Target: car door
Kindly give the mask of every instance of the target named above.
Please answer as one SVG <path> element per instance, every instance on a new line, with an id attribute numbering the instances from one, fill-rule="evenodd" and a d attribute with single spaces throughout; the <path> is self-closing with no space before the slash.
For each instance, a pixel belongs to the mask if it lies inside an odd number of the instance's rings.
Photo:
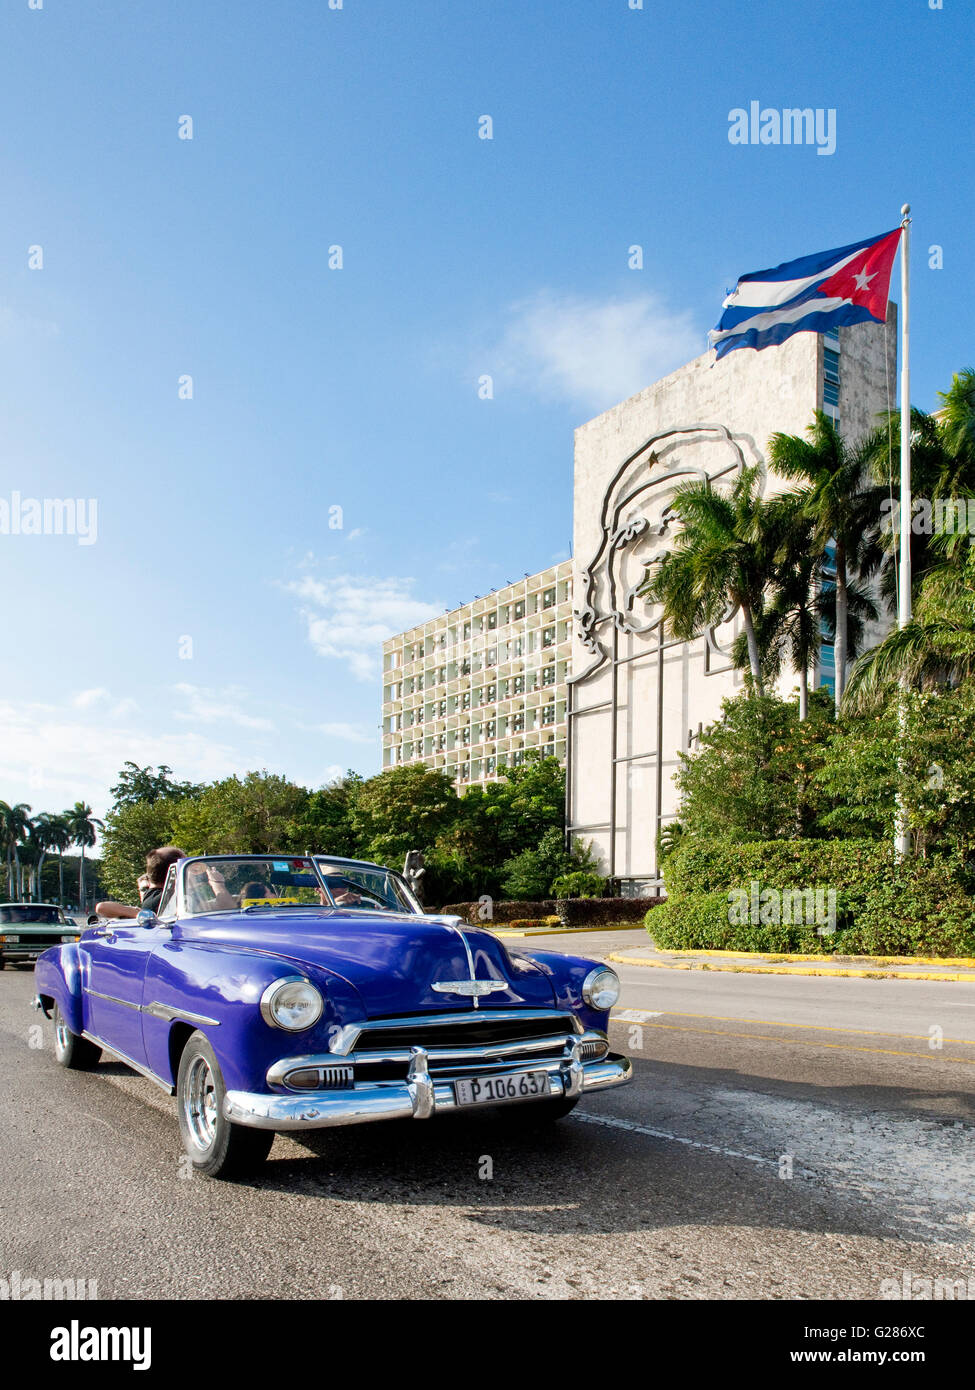
<path id="1" fill-rule="evenodd" d="M 170 939 L 170 927 L 159 923 L 157 917 L 152 925 L 138 926 L 133 919 L 122 919 L 114 923 L 107 923 L 85 935 L 79 945 L 86 962 L 84 975 L 86 1029 L 120 1054 L 141 1066 L 146 1065 L 142 1010 L 145 974 L 149 958 L 161 941 Z M 161 909 L 167 897 L 165 889 Z"/>

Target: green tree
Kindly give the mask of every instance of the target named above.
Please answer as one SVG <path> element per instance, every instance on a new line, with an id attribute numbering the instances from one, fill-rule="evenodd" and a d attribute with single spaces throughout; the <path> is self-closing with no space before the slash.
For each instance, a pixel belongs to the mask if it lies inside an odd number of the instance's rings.
<path id="1" fill-rule="evenodd" d="M 200 794 L 174 803 L 172 825 L 172 839 L 190 854 L 215 853 L 264 853 L 276 850 L 294 850 L 297 833 L 307 811 L 309 792 L 284 777 L 264 771 L 247 773 L 242 779 L 234 775 L 206 787 Z"/>
<path id="2" fill-rule="evenodd" d="M 8 804 L 0 801 L 0 828 L 2 832 L 7 871 L 8 894 L 11 899 L 18 899 L 24 897 L 20 856 L 21 845 L 27 841 L 32 823 L 30 816 L 31 807 L 25 803 Z"/>
<path id="3" fill-rule="evenodd" d="M 72 843 L 80 847 L 79 876 L 79 903 L 83 908 L 86 902 L 85 879 L 85 850 L 95 845 L 98 831 L 104 827 L 104 823 L 92 815 L 92 807 L 81 801 L 77 801 L 72 808 L 64 813 L 72 838 Z"/>
<path id="4" fill-rule="evenodd" d="M 358 857 L 360 852 L 359 838 L 353 820 L 353 811 L 364 778 L 350 769 L 345 775 L 310 793 L 303 819 L 296 830 L 297 842 L 294 848 L 310 849 L 345 857 Z"/>
<path id="5" fill-rule="evenodd" d="M 107 815 L 105 831 L 102 840 L 101 881 L 111 900 L 138 904 L 137 879 L 145 870 L 145 859 L 150 850 L 169 843 L 177 843 L 174 834 L 174 820 L 181 803 L 169 797 L 152 800 L 134 800 L 114 805 Z"/>
<path id="6" fill-rule="evenodd" d="M 926 570 L 918 593 L 913 618 L 904 628 L 894 628 L 882 642 L 861 656 L 852 670 L 845 697 L 845 708 L 852 713 L 873 709 L 890 697 L 902 681 L 926 690 L 952 687 L 975 676 L 975 549 L 969 544 Z"/>
<path id="7" fill-rule="evenodd" d="M 552 827 L 544 832 L 536 847 L 523 850 L 506 861 L 502 873 L 502 890 L 507 897 L 517 900 L 544 900 L 550 895 L 552 884 L 561 877 L 577 873 L 595 873 L 596 867 L 590 848 L 575 847 L 570 851 L 566 851 L 563 831 L 556 827 Z"/>
<path id="8" fill-rule="evenodd" d="M 126 761 L 118 776 L 118 782 L 111 789 L 114 807 L 120 807 L 139 802 L 151 804 L 160 799 L 181 799 L 198 794 L 203 789 L 196 783 L 172 780 L 172 769 L 166 765 L 158 765 L 155 772 L 149 766 L 141 768 L 132 761 Z"/>
<path id="9" fill-rule="evenodd" d="M 878 568 L 881 558 L 879 535 L 883 488 L 872 483 L 870 465 L 878 450 L 876 432 L 855 445 L 846 445 L 834 422 L 822 411 L 816 411 L 806 439 L 776 432 L 768 443 L 769 463 L 781 477 L 804 484 L 802 491 L 806 512 L 813 522 L 814 549 L 823 554 L 831 543 L 834 547 L 835 573 L 835 703 L 838 710 L 846 684 L 849 649 L 849 587 L 852 577 L 866 577 Z"/>
<path id="10" fill-rule="evenodd" d="M 352 823 L 358 842 L 366 856 L 391 867 L 400 868 L 408 850 L 414 848 L 429 853 L 437 839 L 455 823 L 459 814 L 459 800 L 452 781 L 445 773 L 414 764 L 387 769 L 363 783 L 358 789 L 352 810 Z"/>
<path id="11" fill-rule="evenodd" d="M 823 692 L 810 696 L 808 718 L 800 721 L 797 704 L 770 696 L 756 697 L 741 695 L 723 701 L 721 718 L 703 732 L 697 751 L 680 755 L 680 767 L 675 778 L 681 796 L 680 817 L 682 839 L 689 837 L 709 839 L 728 836 L 744 840 L 765 840 L 816 834 L 818 817 L 831 803 L 814 778 L 822 763 L 833 724 L 831 701 Z"/>
<path id="12" fill-rule="evenodd" d="M 650 568 L 639 592 L 647 600 L 661 604 L 666 625 L 676 640 L 688 641 L 727 620 L 736 609 L 741 611 L 751 688 L 758 697 L 764 694 L 764 677 L 756 624 L 774 569 L 774 548 L 768 541 L 758 467 L 743 469 L 730 492 L 719 490 L 706 481 L 686 483 L 676 489 L 671 506 L 683 525 L 672 549 Z"/>

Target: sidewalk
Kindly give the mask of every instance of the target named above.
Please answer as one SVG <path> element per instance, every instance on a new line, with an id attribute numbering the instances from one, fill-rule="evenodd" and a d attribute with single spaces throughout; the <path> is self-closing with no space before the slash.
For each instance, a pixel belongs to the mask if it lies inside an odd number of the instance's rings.
<path id="1" fill-rule="evenodd" d="M 641 946 L 634 946 L 616 950 L 606 957 L 615 964 L 679 970 L 700 970 L 736 973 L 802 975 L 888 979 L 911 979 L 975 983 L 975 958 L 862 957 L 741 953 L 726 951 L 661 951 L 649 945 Z"/>

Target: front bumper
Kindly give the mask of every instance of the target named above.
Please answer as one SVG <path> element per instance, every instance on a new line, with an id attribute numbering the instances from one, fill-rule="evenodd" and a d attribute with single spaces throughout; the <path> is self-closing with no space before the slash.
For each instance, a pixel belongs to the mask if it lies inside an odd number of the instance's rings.
<path id="1" fill-rule="evenodd" d="M 291 1131 L 350 1125 L 397 1118 L 428 1119 L 437 1114 L 476 1109 L 481 1107 L 457 1104 L 452 1081 L 434 1080 L 428 1071 L 426 1054 L 422 1048 L 414 1048 L 407 1081 L 370 1083 L 345 1090 L 281 1094 L 228 1091 L 224 1099 L 224 1115 L 235 1124 L 275 1131 Z M 626 1056 L 611 1054 L 597 1061 L 583 1062 L 574 1053 L 549 1073 L 549 1099 L 582 1095 L 626 1084 L 632 1080 L 632 1065 Z M 518 1071 L 505 1072 L 514 1079 L 525 1072 L 540 1069 L 527 1066 Z M 520 1098 L 491 1103 L 515 1106 L 525 1102 Z"/>

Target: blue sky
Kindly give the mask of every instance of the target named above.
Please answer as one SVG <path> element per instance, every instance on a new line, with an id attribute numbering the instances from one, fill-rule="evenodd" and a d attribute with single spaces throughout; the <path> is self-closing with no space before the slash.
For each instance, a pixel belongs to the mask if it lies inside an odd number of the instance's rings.
<path id="1" fill-rule="evenodd" d="M 0 717 L 0 797 L 55 811 L 81 796 L 103 814 L 121 761 L 168 762 L 181 777 L 207 778 L 264 766 L 315 786 L 350 764 L 369 774 L 379 767 L 380 638 L 569 554 L 573 427 L 700 352 L 738 275 L 893 228 L 904 200 L 913 203 L 913 401 L 930 409 L 954 370 L 971 365 L 971 5 L 965 0 L 806 1 L 644 0 L 429 0 L 275 0 L 168 0 L 154 4 L 10 0 L 1 12 L 0 281 L 0 497 L 97 499 L 97 537 L 0 535 L 0 573 L 7 598 Z M 835 108 L 837 149 L 730 145 L 728 113 L 749 104 Z M 627 268 L 630 245 L 643 246 L 643 270 Z M 494 399 L 478 398 L 480 375 L 494 377 Z M 927 268 L 932 244 L 943 246 L 943 270 Z M 481 116 L 493 118 L 493 140 L 477 138 Z M 181 376 L 192 375 L 193 400 L 178 398 Z M 340 245 L 343 268 L 329 269 L 329 247 Z M 40 246 L 44 267 L 29 269 L 29 248 Z M 177 138 L 185 115 L 192 116 L 193 140 Z"/>

